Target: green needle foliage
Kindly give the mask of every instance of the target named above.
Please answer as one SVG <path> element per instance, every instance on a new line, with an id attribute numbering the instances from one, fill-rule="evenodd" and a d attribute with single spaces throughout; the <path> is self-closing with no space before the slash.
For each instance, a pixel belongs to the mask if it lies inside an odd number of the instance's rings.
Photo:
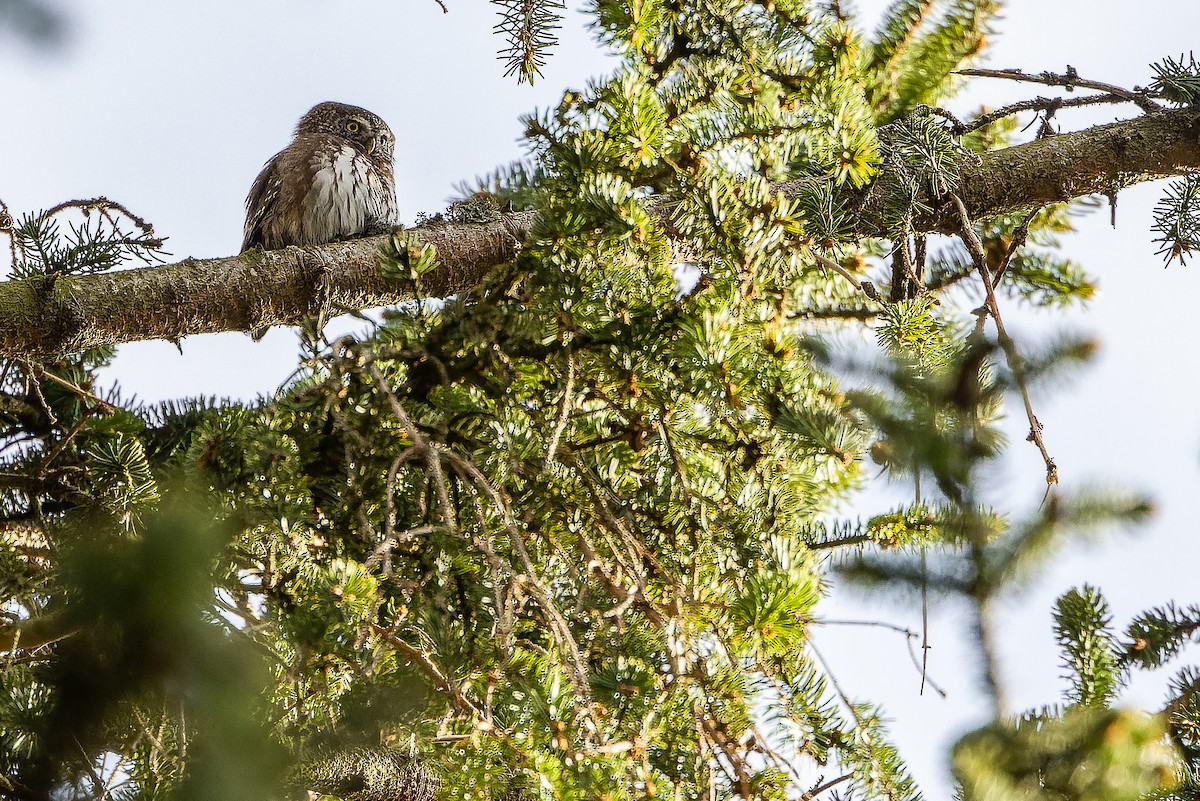
<path id="1" fill-rule="evenodd" d="M 1163 744 L 1163 732 L 1160 720 L 1125 711 L 1079 708 L 1049 719 L 1029 717 L 1012 726 L 995 725 L 968 735 L 954 749 L 953 766 L 966 798 L 1009 800 L 1080 798 L 1119 800 L 1152 797 L 1175 780 L 1171 750 Z"/>
<path id="2" fill-rule="evenodd" d="M 1154 87 L 1168 99 L 1180 105 L 1194 105 L 1200 98 L 1200 64 L 1193 55 L 1189 55 L 1186 62 L 1182 56 L 1178 60 L 1168 57 L 1161 62 L 1151 66 L 1156 77 Z"/>
<path id="3" fill-rule="evenodd" d="M 1087 300 L 1094 284 L 1055 252 L 1055 236 L 1070 229 L 1068 206 L 963 222 L 962 237 L 929 241 L 913 229 L 926 204 L 956 191 L 965 158 L 1008 144 L 1016 128 L 1005 120 L 967 134 L 932 105 L 954 93 L 954 72 L 982 50 L 999 6 L 989 2 L 896 2 L 872 38 L 835 4 L 782 0 L 595 0 L 590 9 L 598 38 L 623 58 L 612 76 L 527 119 L 528 162 L 496 173 L 492 195 L 540 211 L 519 258 L 458 297 L 390 310 L 366 335 L 329 342 L 309 329 L 298 373 L 271 398 L 252 403 L 194 401 L 143 409 L 96 385 L 109 352 L 75 354 L 56 363 L 0 363 L 0 568 L 5 617 L 0 625 L 0 790 L 17 798 L 273 798 L 310 792 L 346 799 L 785 799 L 831 792 L 897 801 L 920 797 L 875 703 L 847 696 L 811 646 L 834 556 L 843 577 L 875 589 L 932 593 L 967 603 L 997 719 L 961 741 L 953 759 L 963 798 L 1126 799 L 1184 791 L 1195 762 L 1195 675 L 1181 672 L 1165 714 L 1150 717 L 1113 709 L 1130 668 L 1173 660 L 1196 630 L 1194 610 L 1156 610 L 1136 620 L 1130 645 L 1115 646 L 1104 600 L 1090 587 L 1060 598 L 1056 625 L 1071 683 L 1066 708 L 1015 718 L 1005 706 L 991 611 L 1075 537 L 1144 519 L 1149 506 L 1131 494 L 1054 492 L 1024 521 L 989 506 L 987 477 L 1006 444 L 996 425 L 1007 403 L 1024 404 L 1031 386 L 1086 360 L 1093 346 L 1070 338 L 1036 349 L 1005 334 L 998 298 L 1051 307 Z M 14 244 L 14 276 L 44 285 L 60 273 L 100 270 L 161 245 L 122 208 L 72 205 L 3 226 Z M 499 3 L 510 71 L 532 81 L 558 15 L 556 3 Z M 915 488 L 913 502 L 856 523 L 830 513 L 879 468 Z M 380 260 L 388 279 L 418 288 L 439 255 L 410 232 L 396 231 Z M 871 192 L 879 175 L 897 179 L 879 200 L 886 231 L 866 239 L 843 190 Z M 882 357 L 865 368 L 835 357 L 831 342 L 870 323 Z M 473 198 L 434 218 L 448 224 L 494 218 L 497 204 Z M 63 226 L 59 213 L 88 211 L 104 223 Z M 794 200 L 771 187 L 786 178 L 802 181 Z"/>
<path id="4" fill-rule="evenodd" d="M 1064 656 L 1064 663 L 1071 685 L 1069 696 L 1072 702 L 1081 706 L 1105 706 L 1112 702 L 1122 682 L 1120 673 L 1116 641 L 1110 629 L 1112 617 L 1106 602 L 1096 589 L 1085 585 L 1082 590 L 1074 589 L 1060 596 L 1056 603 L 1055 632 Z"/>
<path id="5" fill-rule="evenodd" d="M 1154 240 L 1162 245 L 1158 252 L 1164 255 L 1168 265 L 1177 258 L 1181 265 L 1200 245 L 1200 213 L 1196 210 L 1200 196 L 1200 187 L 1192 175 L 1170 183 L 1155 210 L 1155 217 L 1152 229 L 1159 236 Z M 1156 75 L 1154 88 L 1171 101 L 1179 105 L 1194 106 L 1200 98 L 1200 63 L 1192 55 L 1185 61 L 1182 56 L 1177 60 L 1168 57 L 1151 67 Z"/>
<path id="6" fill-rule="evenodd" d="M 1170 182 L 1154 211 L 1153 231 L 1158 234 L 1155 240 L 1160 246 L 1158 253 L 1164 256 L 1168 265 L 1177 258 L 1181 265 L 1186 264 L 1187 258 L 1200 248 L 1200 183 L 1190 176 Z"/>
<path id="7" fill-rule="evenodd" d="M 54 276 L 102 272 L 135 258 L 147 263 L 162 260 L 164 241 L 154 236 L 153 227 L 120 205 L 102 198 L 92 200 L 69 201 L 46 211 L 27 215 L 5 227 L 10 233 L 12 256 L 11 272 L 14 277 Z M 7 213 L 0 208 L 0 217 Z"/>
<path id="8" fill-rule="evenodd" d="M 501 18 L 494 30 L 506 40 L 506 45 L 500 56 L 506 63 L 505 75 L 517 75 L 519 81 L 533 83 L 546 59 L 546 52 L 555 44 L 554 31 L 558 28 L 564 6 L 560 0 L 491 0 Z"/>

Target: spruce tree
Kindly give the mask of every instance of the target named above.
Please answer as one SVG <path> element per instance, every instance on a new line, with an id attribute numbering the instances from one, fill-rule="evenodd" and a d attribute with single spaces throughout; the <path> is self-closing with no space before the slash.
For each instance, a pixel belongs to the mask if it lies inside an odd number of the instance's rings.
<path id="1" fill-rule="evenodd" d="M 831 574 L 878 589 L 949 594 L 966 600 L 996 719 L 956 744 L 952 760 L 964 799 L 1195 797 L 1200 676 L 1181 666 L 1166 708 L 1145 716 L 1118 707 L 1133 670 L 1173 663 L 1200 628 L 1200 609 L 1150 609 L 1118 637 L 1102 593 L 1089 585 L 1062 595 L 1054 618 L 1070 687 L 1058 704 L 1024 712 L 1007 707 L 991 613 L 1000 595 L 1032 579 L 1051 552 L 1097 526 L 1140 521 L 1150 509 L 1141 497 L 1064 492 L 1030 399 L 1030 387 L 1091 353 L 1086 341 L 1015 342 L 1003 324 L 1007 307 L 1075 304 L 1095 289 L 1090 276 L 1055 252 L 1055 235 L 1070 229 L 1070 201 L 973 207 L 963 176 L 1016 141 L 1015 113 L 1091 103 L 1130 103 L 1156 125 L 1200 96 L 1197 64 L 1169 58 L 1153 68 L 1151 89 L 1123 90 L 1068 72 L 1002 76 L 1093 92 L 1067 101 L 1037 100 L 959 120 L 942 109 L 996 25 L 998 2 L 896 0 L 877 31 L 866 33 L 842 4 L 781 0 L 595 0 L 596 36 L 622 56 L 615 73 L 527 120 L 528 160 L 498 172 L 461 204 L 368 244 L 379 292 L 407 299 L 358 336 L 330 339 L 308 326 L 296 375 L 273 397 L 252 404 L 190 399 L 152 408 L 128 402 L 96 380 L 113 342 L 55 353 L 67 288 L 131 259 L 156 260 L 162 243 L 144 220 L 112 201 L 77 202 L 27 215 L 0 208 L 12 249 L 11 279 L 0 290 L 10 321 L 0 340 L 43 343 L 0 351 L 0 569 L 5 597 L 0 702 L 0 791 L 15 798 L 279 798 L 313 792 L 356 801 L 444 798 L 810 798 L 837 793 L 901 801 L 919 796 L 876 706 L 845 697 L 807 640 Z M 1005 446 L 996 424 L 1005 402 L 1029 415 L 1029 440 L 1045 457 L 1046 498 L 1027 521 L 984 506 L 983 476 Z M 531 81 L 553 40 L 557 2 L 498 3 L 509 72 Z M 830 508 L 881 470 L 913 484 L 913 502 L 867 521 L 830 521 Z M 1182 261 L 1195 246 L 1195 182 L 1185 178 L 1166 192 L 1155 229 L 1165 256 Z M 505 258 L 452 287 L 455 236 L 502 230 Z M 866 368 L 838 358 L 830 339 L 868 326 L 878 342 L 878 360 Z M 974 311 L 955 300 L 963 287 L 984 300 Z M 271 254 L 250 253 L 240 263 L 271 268 Z"/>

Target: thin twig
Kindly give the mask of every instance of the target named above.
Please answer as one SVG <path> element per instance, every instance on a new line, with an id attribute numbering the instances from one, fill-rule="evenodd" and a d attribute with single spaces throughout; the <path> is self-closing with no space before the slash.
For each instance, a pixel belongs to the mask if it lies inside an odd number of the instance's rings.
<path id="1" fill-rule="evenodd" d="M 560 643 L 565 646 L 570 657 L 571 677 L 577 696 L 582 700 L 590 697 L 590 688 L 589 672 L 578 645 L 571 633 L 570 627 L 537 574 L 536 567 L 526 547 L 522 533 L 518 530 L 509 508 L 499 493 L 474 464 L 450 451 L 438 449 L 440 453 L 461 476 L 470 480 L 489 497 L 495 510 L 499 513 L 505 529 L 525 568 L 525 574 L 515 574 L 514 578 L 532 591 L 552 625 L 558 631 Z"/>
<path id="2" fill-rule="evenodd" d="M 928 596 L 927 563 L 926 547 L 923 543 L 921 550 L 921 571 L 922 575 L 921 596 L 922 637 L 920 669 L 921 675 L 921 685 L 919 694 L 923 695 L 927 683 L 945 697 L 945 693 L 940 691 L 928 678 L 928 654 L 931 647 L 929 641 Z"/>
<path id="3" fill-rule="evenodd" d="M 1110 104 L 1128 102 L 1127 98 L 1117 94 L 1105 93 L 1069 98 L 1052 98 L 1040 97 L 1016 102 L 982 114 L 966 123 L 959 123 L 953 127 L 953 133 L 960 135 L 978 130 L 1006 117 L 1025 111 L 1046 111 L 1103 104 Z"/>
<path id="4" fill-rule="evenodd" d="M 573 355 L 568 350 L 567 355 L 567 375 L 560 402 L 559 412 L 547 450 L 545 461 L 547 468 L 555 463 L 560 440 L 566 426 L 573 396 L 575 373 L 575 367 Z"/>
<path id="5" fill-rule="evenodd" d="M 73 426 L 51 450 L 42 460 L 39 469 L 39 473 L 43 475 L 48 468 L 61 453 L 90 421 L 91 417 L 91 410 L 85 410 L 80 416 L 79 420 Z"/>
<path id="6" fill-rule="evenodd" d="M 992 281 L 992 286 L 997 288 L 1018 249 L 1026 243 L 1031 223 L 1035 216 L 1041 211 L 1040 207 L 1029 212 L 1015 231 L 1002 260 L 996 271 Z"/>
<path id="7" fill-rule="evenodd" d="M 855 276 L 839 264 L 813 249 L 812 252 L 817 261 L 824 267 L 834 271 L 844 278 L 857 290 L 862 291 L 862 284 Z"/>
<path id="8" fill-rule="evenodd" d="M 918 296 L 924 291 L 924 285 L 921 277 L 917 272 L 912 255 L 909 250 L 908 244 L 912 232 L 910 222 L 906 219 L 903 234 L 895 245 L 892 254 L 892 284 L 890 298 L 892 302 L 908 300 Z"/>
<path id="9" fill-rule="evenodd" d="M 394 540 L 395 525 L 396 521 L 395 495 L 397 478 L 400 467 L 418 452 L 415 444 L 400 453 L 393 461 L 388 470 L 385 486 L 385 494 L 384 540 Z"/>
<path id="10" fill-rule="evenodd" d="M 922 680 L 919 694 L 923 695 L 927 682 L 944 698 L 946 694 L 928 680 L 928 655 L 931 648 L 929 641 L 928 608 L 928 584 L 927 551 L 926 545 L 923 543 L 921 547 L 921 596 L 922 618 L 922 652 L 920 669 Z M 922 505 L 922 498 L 921 475 L 919 470 L 914 477 L 914 498 L 917 506 Z"/>
<path id="11" fill-rule="evenodd" d="M 835 779 L 818 784 L 801 795 L 801 801 L 810 801 L 818 795 L 840 784 L 853 778 L 854 773 L 847 773 Z"/>
<path id="12" fill-rule="evenodd" d="M 99 411 L 106 415 L 115 411 L 115 407 L 110 403 L 66 380 L 39 366 L 27 365 L 35 384 L 38 379 L 45 378 L 67 389 L 86 401 L 95 404 Z"/>
<path id="13" fill-rule="evenodd" d="M 988 269 L 984 249 L 975 231 L 964 203 L 957 194 L 951 193 L 951 197 L 958 211 L 962 226 L 963 239 L 966 243 L 982 279 L 986 293 L 986 306 L 995 323 L 999 342 L 1005 353 L 1019 388 L 1030 427 L 1027 439 L 1039 449 L 1045 463 L 1047 489 L 1043 501 L 1048 497 L 1052 486 L 1059 482 L 1057 466 L 1045 445 L 1042 435 L 1043 426 L 1034 413 L 1025 374 L 1024 363 L 1013 341 L 1006 332 L 994 291 L 994 284 Z"/>
<path id="14" fill-rule="evenodd" d="M 371 629 L 385 641 L 397 648 L 433 682 L 435 686 L 442 690 L 456 706 L 480 719 L 484 719 L 479 709 L 459 691 L 457 683 L 440 670 L 427 652 L 408 643 L 386 628 L 371 623 Z"/>
<path id="15" fill-rule="evenodd" d="M 1002 69 L 998 70 L 978 68 L 959 70 L 957 74 L 973 77 L 986 77 L 1064 87 L 1069 90 L 1078 87 L 1088 88 L 1116 95 L 1136 105 L 1147 113 L 1161 110 L 1162 106 L 1150 99 L 1150 93 L 1145 90 L 1129 90 L 1112 84 L 1081 78 L 1073 67 L 1068 65 L 1066 74 L 1060 74 L 1047 71 L 1035 74 L 1024 72 L 1018 69 Z"/>
<path id="16" fill-rule="evenodd" d="M 861 281 L 839 264 L 825 256 L 814 248 L 810 251 L 820 265 L 835 272 L 847 280 L 857 290 L 862 292 L 869 298 L 873 300 L 879 300 L 878 292 L 871 281 Z"/>
<path id="17" fill-rule="evenodd" d="M 815 625 L 879 627 L 905 635 L 906 645 L 912 662 L 915 668 L 922 673 L 922 687 L 927 683 L 931 689 L 944 699 L 949 694 L 934 681 L 926 676 L 923 666 L 914 649 L 913 642 L 922 636 L 906 627 L 881 621 L 866 621 L 839 619 L 823 619 L 813 621 Z"/>
<path id="18" fill-rule="evenodd" d="M 435 490 L 438 496 L 443 523 L 451 533 L 457 533 L 458 528 L 449 496 L 444 474 L 441 467 L 438 449 L 431 446 L 420 433 L 407 415 L 395 394 L 391 390 L 379 369 L 374 363 L 369 363 L 366 368 L 377 387 L 388 401 L 394 415 L 416 447 L 426 456 L 426 463 L 432 477 Z"/>

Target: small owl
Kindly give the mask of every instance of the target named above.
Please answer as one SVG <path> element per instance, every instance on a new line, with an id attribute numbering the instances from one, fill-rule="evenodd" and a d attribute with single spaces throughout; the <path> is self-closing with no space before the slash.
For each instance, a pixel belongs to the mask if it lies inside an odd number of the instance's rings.
<path id="1" fill-rule="evenodd" d="M 395 224 L 397 211 L 393 171 L 394 134 L 382 119 L 361 107 L 326 101 L 313 107 L 299 120 L 292 143 L 269 160 L 256 179 L 246 200 L 247 211 L 242 251 L 258 246 L 267 251 L 291 245 L 309 245 L 383 232 Z"/>

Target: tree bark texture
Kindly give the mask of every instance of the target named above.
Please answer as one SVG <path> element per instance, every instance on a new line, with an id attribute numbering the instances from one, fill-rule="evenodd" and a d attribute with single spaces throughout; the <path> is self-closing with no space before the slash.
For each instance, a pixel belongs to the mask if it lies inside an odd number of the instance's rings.
<path id="1" fill-rule="evenodd" d="M 40 359 L 102 345 L 149 339 L 176 341 L 187 335 L 225 331 L 249 331 L 297 321 L 320 310 L 359 310 L 411 300 L 412 291 L 389 282 L 380 272 L 376 259 L 382 236 L 352 241 L 206 260 L 187 259 L 174 264 L 98 274 L 0 282 L 0 357 Z M 1097 193 L 1109 194 L 1134 183 L 1200 170 L 1200 110 L 1188 107 L 1042 139 L 986 154 L 963 164 L 958 192 L 973 219 Z M 410 229 L 420 241 L 437 246 L 439 267 L 421 277 L 422 294 L 440 298 L 475 286 L 489 269 L 514 259 L 537 218 L 534 212 L 517 212 L 485 224 L 433 224 Z M 889 194 L 868 189 L 848 192 L 846 200 L 858 209 L 862 235 L 883 234 L 880 198 Z M 959 229 L 958 215 L 950 198 L 927 198 L 933 212 L 915 221 L 917 231 L 951 233 Z M 796 194 L 800 182 L 788 181 L 776 187 L 787 196 Z M 890 180 L 885 170 L 875 184 Z"/>

